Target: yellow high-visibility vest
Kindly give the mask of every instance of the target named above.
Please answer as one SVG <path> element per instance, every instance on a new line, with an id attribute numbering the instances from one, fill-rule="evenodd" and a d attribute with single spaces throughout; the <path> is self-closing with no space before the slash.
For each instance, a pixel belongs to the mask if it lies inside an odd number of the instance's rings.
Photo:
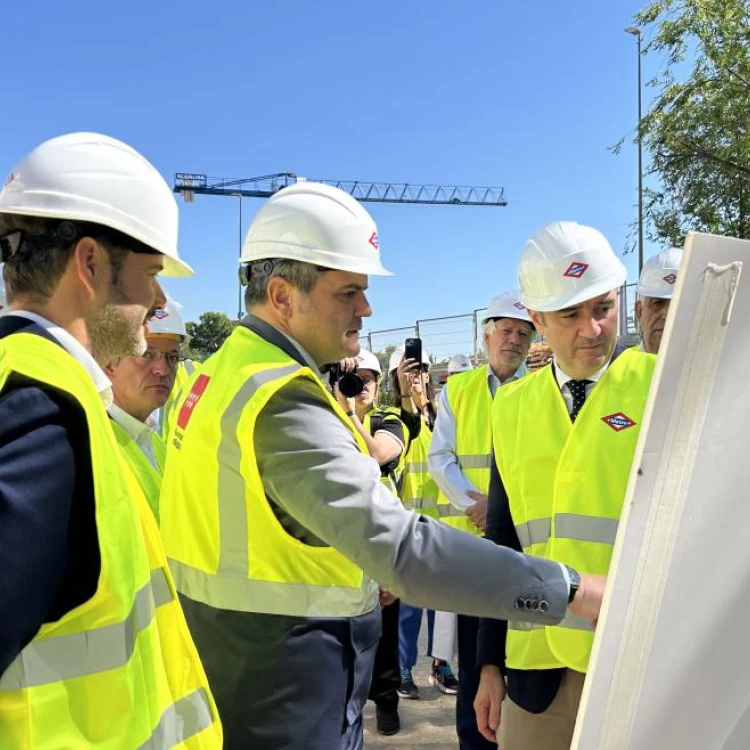
<path id="1" fill-rule="evenodd" d="M 405 458 L 405 463 L 401 486 L 400 498 L 405 507 L 423 515 L 438 518 L 438 487 L 429 472 L 428 459 L 432 433 L 426 421 L 423 418 L 420 432 L 417 438 L 412 441 Z"/>
<path id="2" fill-rule="evenodd" d="M 167 458 L 160 503 L 162 535 L 178 590 L 191 599 L 217 609 L 307 617 L 354 616 L 371 611 L 378 605 L 378 587 L 361 569 L 333 547 L 308 545 L 286 533 L 266 495 L 253 450 L 256 419 L 271 397 L 292 380 L 302 377 L 315 385 L 348 430 L 362 453 L 368 453 L 365 443 L 315 371 L 298 363 L 277 347 L 243 326 L 238 326 L 192 381 L 177 411 L 167 444 Z"/>
<path id="3" fill-rule="evenodd" d="M 18 750 L 87 750 L 91 748 L 147 748 L 151 750 L 218 750 L 223 744 L 221 726 L 208 683 L 177 598 L 153 515 L 130 469 L 121 457 L 108 416 L 90 376 L 61 346 L 33 333 L 15 333 L 0 340 L 0 393 L 15 374 L 68 395 L 85 412 L 91 458 L 101 570 L 95 595 L 56 621 L 45 624 L 0 677 L 0 748 Z"/>
<path id="4" fill-rule="evenodd" d="M 389 490 L 393 495 L 398 496 L 398 486 L 404 471 L 405 461 L 405 457 L 410 445 L 410 439 L 409 432 L 407 427 L 400 418 L 400 410 L 394 407 L 389 407 L 382 409 L 375 408 L 366 414 L 363 423 L 363 428 L 371 435 L 371 427 L 372 417 L 375 415 L 396 417 L 399 421 L 401 429 L 404 448 L 401 453 L 397 462 L 395 469 L 389 473 L 381 476 L 381 481 Z"/>
<path id="5" fill-rule="evenodd" d="M 158 523 L 159 519 L 159 498 L 166 454 L 166 445 L 162 438 L 154 431 L 151 436 L 152 449 L 157 462 L 157 467 L 153 466 L 144 453 L 123 427 L 114 420 L 110 420 L 118 444 L 122 452 L 123 457 L 133 471 Z"/>
<path id="6" fill-rule="evenodd" d="M 456 434 L 456 452 L 457 460 L 465 477 L 476 486 L 479 492 L 487 494 L 489 487 L 490 469 L 492 457 L 491 416 L 492 397 L 488 382 L 488 367 L 484 366 L 471 371 L 453 375 L 446 384 L 448 402 L 455 418 Z M 463 511 L 454 507 L 444 493 L 440 490 L 437 501 L 438 513 L 443 522 L 469 533 L 479 536 L 483 534 Z"/>
<path id="7" fill-rule="evenodd" d="M 509 500 L 512 518 L 525 553 L 563 562 L 581 573 L 607 574 L 617 528 L 656 357 L 630 349 L 620 355 L 605 372 L 572 424 L 552 367 L 546 367 L 500 390 L 492 408 L 494 453 Z M 594 634 L 590 620 L 568 614 L 561 624 L 549 627 L 509 621 L 505 663 L 511 668 L 530 670 L 565 667 L 586 672 Z"/>

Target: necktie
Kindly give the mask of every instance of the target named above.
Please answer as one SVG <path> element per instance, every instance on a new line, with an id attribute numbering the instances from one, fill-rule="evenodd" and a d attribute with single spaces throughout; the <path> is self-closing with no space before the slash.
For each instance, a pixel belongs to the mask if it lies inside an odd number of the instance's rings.
<path id="1" fill-rule="evenodd" d="M 590 384 L 592 381 L 584 379 L 582 380 L 570 380 L 566 383 L 571 394 L 573 403 L 572 402 L 571 421 L 574 422 L 586 399 L 586 386 Z"/>

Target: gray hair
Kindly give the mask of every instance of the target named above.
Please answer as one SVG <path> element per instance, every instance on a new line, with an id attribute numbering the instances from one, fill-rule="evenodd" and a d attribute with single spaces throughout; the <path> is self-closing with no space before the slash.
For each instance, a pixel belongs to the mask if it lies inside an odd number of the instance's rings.
<path id="1" fill-rule="evenodd" d="M 245 292 L 245 305 L 248 310 L 254 305 L 264 303 L 267 299 L 267 286 L 269 281 L 276 277 L 283 278 L 297 288 L 304 294 L 309 294 L 322 274 L 327 270 L 305 262 L 294 260 L 278 258 L 272 258 L 248 264 L 247 273 L 248 280 Z"/>

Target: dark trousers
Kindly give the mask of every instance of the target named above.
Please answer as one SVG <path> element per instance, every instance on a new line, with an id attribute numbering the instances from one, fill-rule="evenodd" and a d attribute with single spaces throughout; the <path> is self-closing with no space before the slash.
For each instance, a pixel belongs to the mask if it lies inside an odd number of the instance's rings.
<path id="1" fill-rule="evenodd" d="M 479 679 L 479 671 L 477 667 L 477 642 L 479 622 L 478 618 L 458 614 L 457 623 L 458 665 L 458 677 L 459 683 L 456 707 L 456 725 L 460 750 L 496 750 L 497 745 L 488 741 L 478 732 L 473 704 L 478 689 Z"/>
<path id="2" fill-rule="evenodd" d="M 382 625 L 381 634 L 375 658 L 371 685 L 368 697 L 382 710 L 386 712 L 396 711 L 399 699 L 397 690 L 400 685 L 399 644 L 399 610 L 400 600 L 381 609 Z"/>
<path id="3" fill-rule="evenodd" d="M 380 608 L 360 616 L 349 618 L 305 618 L 218 610 L 180 596 L 186 616 L 207 673 L 224 728 L 225 750 L 362 750 L 362 716 L 380 629 Z"/>

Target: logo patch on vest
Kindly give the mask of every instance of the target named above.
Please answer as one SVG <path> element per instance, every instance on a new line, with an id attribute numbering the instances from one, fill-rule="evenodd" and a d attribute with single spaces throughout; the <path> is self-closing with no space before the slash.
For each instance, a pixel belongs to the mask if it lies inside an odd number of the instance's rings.
<path id="1" fill-rule="evenodd" d="M 177 420 L 177 426 L 184 430 L 187 426 L 191 417 L 195 407 L 205 391 L 210 381 L 210 377 L 201 373 L 196 380 L 191 389 L 179 412 Z"/>
<path id="2" fill-rule="evenodd" d="M 603 422 L 613 429 L 616 433 L 636 425 L 637 423 L 621 412 L 618 412 L 601 418 Z"/>
<path id="3" fill-rule="evenodd" d="M 676 281 L 677 276 L 673 273 L 670 273 L 670 274 L 664 277 L 663 276 L 663 280 L 667 282 L 668 284 L 673 285 Z"/>
<path id="4" fill-rule="evenodd" d="M 563 275 L 563 276 L 571 278 L 581 278 L 589 267 L 589 264 L 584 263 L 580 262 L 572 262 Z"/>

